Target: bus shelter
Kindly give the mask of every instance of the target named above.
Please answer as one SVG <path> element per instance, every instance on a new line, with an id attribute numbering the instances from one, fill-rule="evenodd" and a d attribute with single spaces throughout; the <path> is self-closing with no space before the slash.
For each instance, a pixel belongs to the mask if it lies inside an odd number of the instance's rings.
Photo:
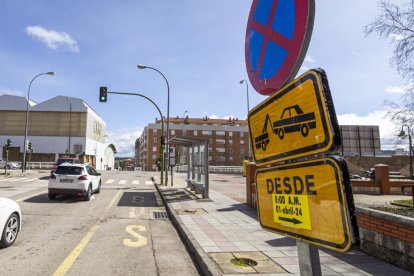
<path id="1" fill-rule="evenodd" d="M 187 154 L 186 161 L 187 159 L 187 184 L 189 188 L 197 193 L 201 194 L 203 198 L 209 198 L 209 167 L 208 163 L 209 147 L 209 139 L 193 139 L 177 137 L 172 137 L 168 143 L 173 144 L 187 148 L 186 154 Z"/>

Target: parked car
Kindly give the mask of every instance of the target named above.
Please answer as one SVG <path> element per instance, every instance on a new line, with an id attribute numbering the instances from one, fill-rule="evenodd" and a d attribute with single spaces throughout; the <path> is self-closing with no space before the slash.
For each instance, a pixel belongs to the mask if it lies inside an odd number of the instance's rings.
<path id="1" fill-rule="evenodd" d="M 81 163 L 79 159 L 75 157 L 60 157 L 62 158 L 58 158 L 58 160 L 53 164 L 52 168 L 52 172 L 54 172 L 58 166 L 62 164 L 62 163 L 66 163 L 77 164 Z"/>
<path id="2" fill-rule="evenodd" d="M 0 240 L 0 248 L 5 248 L 10 246 L 14 243 L 21 228 L 21 221 L 22 223 L 21 214 L 21 210 L 19 205 L 14 201 L 10 199 L 6 198 L 0 197 Z"/>
<path id="3" fill-rule="evenodd" d="M 16 162 L 7 160 L 7 169 L 17 169 L 21 168 L 21 166 L 19 162 Z M 6 159 L 4 159 L 0 158 L 0 169 L 4 169 L 6 166 Z"/>
<path id="4" fill-rule="evenodd" d="M 54 200 L 57 195 L 61 194 L 70 195 L 83 196 L 85 201 L 89 201 L 91 197 L 92 193 L 99 193 L 101 188 L 101 174 L 96 171 L 91 165 L 87 164 L 79 164 L 63 163 L 59 165 L 55 171 L 51 173 L 48 185 L 48 196 L 50 200 Z"/>

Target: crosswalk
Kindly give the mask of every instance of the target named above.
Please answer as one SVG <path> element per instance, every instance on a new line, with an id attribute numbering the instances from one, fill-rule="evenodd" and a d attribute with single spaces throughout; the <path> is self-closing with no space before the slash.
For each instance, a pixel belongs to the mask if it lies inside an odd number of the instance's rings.
<path id="1" fill-rule="evenodd" d="M 8 178 L 0 179 L 0 182 L 28 182 L 43 181 L 37 177 L 35 178 L 19 177 L 16 177 L 12 178 Z"/>
<path id="2" fill-rule="evenodd" d="M 149 185 L 154 185 L 154 182 L 152 181 L 144 181 L 134 180 L 130 181 L 126 180 L 118 180 L 117 183 L 115 179 L 109 179 L 104 182 L 106 184 L 110 184 L 127 185 L 127 184 L 138 185 L 142 184 Z"/>

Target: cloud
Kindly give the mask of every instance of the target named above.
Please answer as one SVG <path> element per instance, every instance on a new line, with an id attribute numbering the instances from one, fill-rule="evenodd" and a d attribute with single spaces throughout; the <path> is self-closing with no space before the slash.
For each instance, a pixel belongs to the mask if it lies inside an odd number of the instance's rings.
<path id="1" fill-rule="evenodd" d="M 54 50 L 65 49 L 72 52 L 79 53 L 79 48 L 78 44 L 68 33 L 64 32 L 59 32 L 52 30 L 48 30 L 40 26 L 27 26 L 26 29 L 26 33 L 33 38 L 38 40 L 46 44 L 50 48 Z"/>
<path id="2" fill-rule="evenodd" d="M 16 96 L 25 96 L 24 93 L 19 90 L 16 90 L 6 89 L 2 87 L 0 87 L 0 95 L 4 94 Z"/>
<path id="3" fill-rule="evenodd" d="M 356 51 L 352 51 L 351 53 L 355 56 L 359 56 L 358 57 L 362 55 L 360 53 Z"/>
<path id="4" fill-rule="evenodd" d="M 304 60 L 304 62 L 313 63 L 317 62 L 316 61 L 312 56 L 308 55 L 307 54 Z"/>
<path id="5" fill-rule="evenodd" d="M 107 136 L 106 142 L 114 144 L 117 151 L 117 156 L 130 157 L 134 157 L 135 153 L 135 143 L 136 139 L 140 137 L 143 130 L 142 128 L 136 128 L 132 129 L 120 129 L 113 131 L 107 131 L 108 138 Z"/>
<path id="6" fill-rule="evenodd" d="M 223 119 L 236 118 L 232 115 L 229 115 L 221 117 L 217 115 L 213 114 L 211 116 L 207 116 L 211 119 Z"/>
<path id="7" fill-rule="evenodd" d="M 403 94 L 407 92 L 409 90 L 414 88 L 414 83 L 411 83 L 406 85 L 400 86 L 390 86 L 386 88 L 385 87 L 385 92 L 389 93 L 390 94 Z"/>
<path id="8" fill-rule="evenodd" d="M 394 149 L 396 144 L 396 138 L 395 134 L 396 128 L 395 124 L 389 118 L 385 118 L 386 112 L 385 110 L 381 110 L 377 111 L 374 111 L 362 116 L 353 113 L 343 114 L 337 116 L 339 124 L 342 125 L 379 125 L 380 130 L 381 148 L 384 149 Z"/>

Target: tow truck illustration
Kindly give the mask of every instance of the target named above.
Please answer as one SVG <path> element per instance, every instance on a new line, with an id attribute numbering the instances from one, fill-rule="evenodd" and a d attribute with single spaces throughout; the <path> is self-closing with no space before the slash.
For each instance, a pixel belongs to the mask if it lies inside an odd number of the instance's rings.
<path id="1" fill-rule="evenodd" d="M 273 122 L 273 132 L 282 140 L 284 137 L 285 133 L 291 133 L 300 131 L 303 137 L 307 137 L 310 129 L 314 129 L 316 126 L 315 114 L 312 112 L 308 113 L 304 113 L 298 105 L 294 105 L 284 109 L 281 116 L 280 120 Z"/>
<path id="2" fill-rule="evenodd" d="M 307 137 L 310 129 L 316 128 L 316 124 L 315 115 L 313 112 L 308 113 L 304 113 L 298 105 L 294 105 L 285 108 L 282 113 L 280 120 L 276 121 L 272 123 L 269 115 L 267 113 L 265 120 L 262 131 L 262 134 L 255 138 L 256 150 L 261 148 L 264 152 L 268 144 L 269 144 L 270 140 L 267 128 L 268 128 L 268 124 L 273 125 L 272 132 L 279 137 L 282 141 L 286 133 L 300 132 L 303 137 Z"/>

